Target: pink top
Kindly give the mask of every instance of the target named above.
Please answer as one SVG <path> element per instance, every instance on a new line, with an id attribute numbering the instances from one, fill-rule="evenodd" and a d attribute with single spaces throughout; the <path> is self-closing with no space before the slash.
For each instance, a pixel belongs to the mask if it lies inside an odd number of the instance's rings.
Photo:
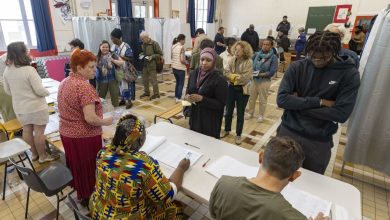
<path id="1" fill-rule="evenodd" d="M 87 105 L 91 104 L 95 104 L 95 111 L 97 116 L 103 119 L 103 110 L 101 102 L 96 91 L 90 83 L 83 77 L 79 74 L 71 73 L 69 77 L 65 78 L 60 84 L 58 92 L 58 107 L 60 122 L 59 130 L 60 134 L 66 137 L 75 138 L 91 137 L 103 134 L 101 126 L 95 126 L 88 124 L 84 118 L 83 108 Z"/>

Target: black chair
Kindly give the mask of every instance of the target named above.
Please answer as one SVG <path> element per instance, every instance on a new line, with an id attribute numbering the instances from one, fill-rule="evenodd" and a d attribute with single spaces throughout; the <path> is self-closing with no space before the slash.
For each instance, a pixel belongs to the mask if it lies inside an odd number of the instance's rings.
<path id="1" fill-rule="evenodd" d="M 47 168 L 38 173 L 34 172 L 32 169 L 25 167 L 18 166 L 15 161 L 11 158 L 9 158 L 10 162 L 14 165 L 23 178 L 28 187 L 26 206 L 25 217 L 27 219 L 28 212 L 28 208 L 30 192 L 30 188 L 37 192 L 43 193 L 49 197 L 56 195 L 57 199 L 57 206 L 56 219 L 58 219 L 59 213 L 59 202 L 64 200 L 67 196 L 59 197 L 58 192 L 62 194 L 62 190 L 69 185 L 73 178 L 69 169 L 63 165 L 59 163 L 53 163 Z"/>
<path id="2" fill-rule="evenodd" d="M 67 197 L 71 207 L 70 208 L 72 209 L 76 220 L 92 220 L 92 219 L 84 215 L 80 212 L 76 203 L 72 197 L 71 198 L 71 193 L 69 193 Z"/>

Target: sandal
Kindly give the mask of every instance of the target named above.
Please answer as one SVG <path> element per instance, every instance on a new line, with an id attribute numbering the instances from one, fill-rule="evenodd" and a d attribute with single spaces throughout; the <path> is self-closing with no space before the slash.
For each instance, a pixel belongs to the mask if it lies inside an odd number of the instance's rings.
<path id="1" fill-rule="evenodd" d="M 58 155 L 48 155 L 47 157 L 43 159 L 39 159 L 38 162 L 41 164 L 48 162 L 49 162 L 59 159 L 60 156 Z"/>

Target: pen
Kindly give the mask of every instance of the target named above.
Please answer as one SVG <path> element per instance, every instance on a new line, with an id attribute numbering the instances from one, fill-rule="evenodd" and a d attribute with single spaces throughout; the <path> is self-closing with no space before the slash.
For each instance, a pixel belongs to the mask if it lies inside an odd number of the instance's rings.
<path id="1" fill-rule="evenodd" d="M 192 154 L 191 152 L 188 152 L 185 158 L 188 160 L 189 160 Z"/>
<path id="2" fill-rule="evenodd" d="M 203 167 L 205 167 L 207 164 L 211 159 L 210 157 L 202 166 Z"/>
<path id="3" fill-rule="evenodd" d="M 185 145 L 190 146 L 195 148 L 200 149 L 200 148 L 191 144 L 187 143 L 185 143 Z"/>

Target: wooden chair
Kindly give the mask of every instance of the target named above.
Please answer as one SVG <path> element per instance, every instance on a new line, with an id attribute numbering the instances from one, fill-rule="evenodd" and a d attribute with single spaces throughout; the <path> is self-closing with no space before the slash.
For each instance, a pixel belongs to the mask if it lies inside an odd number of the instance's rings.
<path id="1" fill-rule="evenodd" d="M 156 123 L 157 118 L 161 118 L 167 120 L 171 123 L 173 124 L 172 120 L 170 119 L 174 116 L 182 112 L 183 110 L 182 104 L 180 103 L 178 103 L 176 104 L 170 108 L 166 110 L 166 111 L 159 114 L 155 115 L 154 119 L 154 123 Z"/>
<path id="2" fill-rule="evenodd" d="M 16 119 L 13 119 L 4 123 L 0 123 L 0 132 L 4 132 L 6 135 L 8 140 L 12 139 L 15 135 L 15 133 L 22 130 L 23 128 L 23 127 L 20 122 Z"/>

